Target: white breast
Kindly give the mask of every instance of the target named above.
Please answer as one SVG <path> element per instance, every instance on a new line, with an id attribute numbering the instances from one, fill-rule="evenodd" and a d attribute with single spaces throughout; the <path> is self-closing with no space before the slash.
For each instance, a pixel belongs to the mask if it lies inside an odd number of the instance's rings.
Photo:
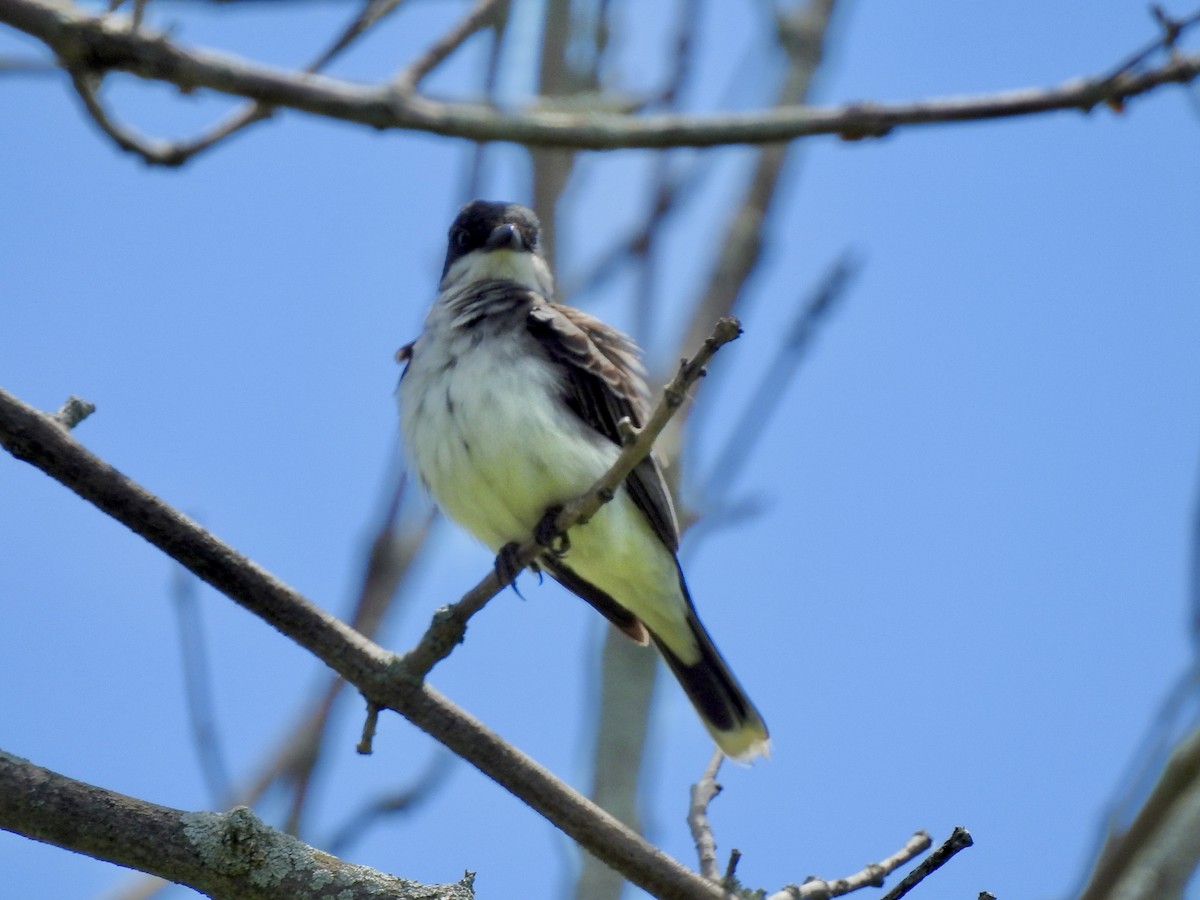
<path id="1" fill-rule="evenodd" d="M 560 400 L 556 370 L 537 353 L 535 342 L 524 332 L 493 335 L 473 346 L 468 334 L 452 333 L 431 322 L 418 344 L 399 390 L 402 430 L 410 461 L 443 511 L 495 551 L 510 541 L 526 540 L 548 507 L 565 502 L 584 492 L 611 464 L 618 452 L 616 446 L 584 431 L 584 427 Z"/>

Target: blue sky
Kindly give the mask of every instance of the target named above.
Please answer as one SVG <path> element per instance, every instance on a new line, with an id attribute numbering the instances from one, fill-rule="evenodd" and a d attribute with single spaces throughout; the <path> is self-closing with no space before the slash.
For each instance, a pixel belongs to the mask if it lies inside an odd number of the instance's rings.
<path id="1" fill-rule="evenodd" d="M 744 881 L 773 890 L 811 874 L 840 877 L 893 852 L 918 827 L 941 839 L 961 823 L 977 841 L 924 889 L 932 896 L 1065 897 L 1084 867 L 1101 815 L 1162 697 L 1189 661 L 1188 570 L 1200 434 L 1200 304 L 1196 303 L 1200 118 L 1180 88 L 1168 88 L 1125 109 L 902 131 L 880 142 L 807 141 L 797 155 L 742 311 L 746 334 L 715 364 L 687 483 L 691 503 L 797 304 L 841 251 L 854 250 L 865 266 L 768 423 L 735 489 L 757 514 L 684 550 L 690 586 L 703 617 L 773 729 L 774 757 L 750 769 L 728 767 L 712 815 L 721 852 L 740 848 Z M 411 134 L 387 134 L 285 113 L 177 172 L 148 169 L 97 134 L 61 79 L 1 79 L 0 385 L 45 410 L 78 393 L 99 407 L 76 434 L 87 446 L 333 612 L 348 613 L 396 454 L 393 351 L 415 335 L 435 285 L 446 230 L 461 197 L 468 145 Z M 168 559 L 37 471 L 0 458 L 0 684 L 0 747 L 64 774 L 178 808 L 210 805 L 189 738 Z M 1143 3 L 855 4 L 842 11 L 819 102 L 886 101 L 1050 84 L 1105 70 L 1155 35 Z M 525 578 L 525 603 L 507 592 L 474 621 L 466 644 L 433 674 L 433 685 L 573 784 L 585 788 L 596 663 L 605 625 L 584 603 Z M 346 857 L 421 881 L 452 881 L 475 869 L 480 896 L 559 897 L 578 862 L 569 841 L 502 790 L 461 765 L 429 806 L 370 832 Z M 234 772 L 248 775 L 324 682 L 320 664 L 207 587 L 200 591 L 223 749 Z M 409 783 L 437 751 L 399 717 L 384 716 L 372 758 L 354 754 L 361 709 L 352 697 L 342 705 L 307 837 L 319 846 L 368 796 Z M 587 154 L 562 209 L 559 272 L 567 282 L 639 219 L 649 153 Z M 345 5 L 316 3 L 285 13 L 152 6 L 158 24 L 180 21 L 179 37 L 286 65 L 302 64 L 345 20 Z M 684 812 L 711 748 L 681 693 L 661 682 L 643 810 L 652 841 L 693 864 Z M 726 150 L 666 247 L 652 353 L 670 353 L 672 329 L 705 276 L 752 153 Z M 750 55 L 759 27 L 742 6 L 707 4 L 701 34 L 708 61 L 687 103 L 712 109 L 740 66 L 739 106 L 767 100 L 774 63 Z M 432 610 L 472 585 L 491 563 L 486 551 L 444 524 L 381 641 L 398 650 L 413 644 Z M 0 833 L 0 865 L 16 897 L 100 896 L 130 876 L 116 868 Z M 349 78 L 383 78 L 447 26 L 459 4 L 416 4 L 332 70 Z M 188 133 L 229 104 L 115 79 L 109 95 L 123 116 L 156 133 Z M 654 85 L 669 21 L 620 3 L 618 80 L 632 88 Z M 491 197 L 528 200 L 524 154 L 501 147 L 487 166 Z M 587 300 L 589 310 L 628 328 L 633 280 L 621 277 Z M 469 51 L 432 82 L 449 93 L 474 76 L 480 56 Z M 0 31 L 0 54 L 35 47 Z M 529 83 L 516 59 L 510 89 Z"/>

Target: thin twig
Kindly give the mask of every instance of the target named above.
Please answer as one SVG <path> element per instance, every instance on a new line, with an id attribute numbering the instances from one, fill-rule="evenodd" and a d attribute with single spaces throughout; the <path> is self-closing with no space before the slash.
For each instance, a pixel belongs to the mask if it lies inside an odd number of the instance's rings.
<path id="1" fill-rule="evenodd" d="M 877 863 L 870 864 L 854 875 L 830 881 L 810 877 L 803 885 L 789 885 L 767 898 L 767 900 L 818 900 L 843 895 L 870 886 L 881 886 L 886 876 L 927 850 L 932 843 L 927 831 L 918 831 L 894 854 Z"/>
<path id="2" fill-rule="evenodd" d="M 885 895 L 879 900 L 899 900 L 926 878 L 946 864 L 957 853 L 973 845 L 973 840 L 968 831 L 960 826 L 956 826 L 951 835 L 944 843 L 919 864 Z"/>
<path id="3" fill-rule="evenodd" d="M 1158 67 L 1112 79 L 1102 76 L 1073 79 L 1058 86 L 894 104 L 854 104 L 837 108 L 790 107 L 756 112 L 687 116 L 632 116 L 592 110 L 582 113 L 536 108 L 514 113 L 479 104 L 436 101 L 419 95 L 397 91 L 389 84 L 371 85 L 278 70 L 223 53 L 185 48 L 163 35 L 118 29 L 77 9 L 49 0 L 0 0 L 0 20 L 48 44 L 68 65 L 120 70 L 187 89 L 203 88 L 381 129 L 409 129 L 470 139 L 511 141 L 530 145 L 585 149 L 700 146 L 781 142 L 818 134 L 833 134 L 852 139 L 882 136 L 903 126 L 986 120 L 1067 110 L 1089 112 L 1101 103 L 1122 103 L 1166 84 L 1191 82 L 1200 75 L 1200 54 L 1179 54 Z"/>
<path id="4" fill-rule="evenodd" d="M 712 828 L 707 815 L 710 803 L 720 792 L 723 788 L 715 781 L 725 755 L 718 750 L 714 754 L 701 777 L 691 788 L 687 820 L 698 855 L 700 872 L 705 877 L 713 881 L 719 881 L 721 877 L 716 854 L 717 847 Z"/>
<path id="5" fill-rule="evenodd" d="M 54 415 L 54 419 L 63 427 L 69 430 L 73 429 L 84 420 L 95 412 L 96 408 L 94 404 L 71 395 Z"/>
<path id="6" fill-rule="evenodd" d="M 649 455 L 658 436 L 683 405 L 688 391 L 703 375 L 708 362 L 721 346 L 737 338 L 742 331 L 736 319 L 727 317 L 718 321 L 711 334 L 692 358 L 682 362 L 676 376 L 663 390 L 661 399 L 632 442 L 625 446 L 607 472 L 582 496 L 564 505 L 555 522 L 555 531 L 563 534 L 576 525 L 586 523 L 602 506 L 613 498 L 617 489 L 639 463 Z M 448 655 L 463 638 L 468 620 L 514 579 L 516 574 L 531 563 L 545 549 L 531 536 L 510 556 L 513 567 L 512 578 L 505 580 L 494 569 L 455 604 L 437 610 L 431 624 L 416 646 L 402 657 L 401 667 L 408 677 L 419 683 L 437 663 Z"/>
<path id="7" fill-rule="evenodd" d="M 417 59 L 392 79 L 392 89 L 402 93 L 413 92 L 423 79 L 450 56 L 470 37 L 490 24 L 498 15 L 502 15 L 508 0 L 479 0 L 463 19 L 437 41 L 426 49 Z"/>
<path id="8" fill-rule="evenodd" d="M 727 494 L 763 435 L 786 393 L 785 388 L 791 383 L 798 368 L 804 362 L 821 325 L 846 294 L 861 266 L 859 259 L 850 252 L 843 252 L 796 311 L 775 354 L 760 379 L 750 398 L 742 407 L 736 423 L 729 431 L 729 437 L 702 482 L 709 493 L 705 504 L 719 508 L 721 499 L 716 492 Z"/>
<path id="9" fill-rule="evenodd" d="M 494 103 L 497 89 L 499 70 L 508 18 L 505 10 L 498 10 L 489 34 L 490 42 L 484 73 L 482 94 L 485 102 L 489 104 Z M 462 198 L 465 202 L 483 195 L 482 187 L 489 142 L 480 141 L 474 143 L 467 170 Z"/>
<path id="10" fill-rule="evenodd" d="M 72 85 L 83 104 L 85 110 L 98 127 L 106 134 L 123 150 L 137 154 L 147 163 L 170 166 L 178 164 L 170 144 L 147 137 L 114 121 L 99 99 L 98 91 L 102 76 L 72 66 L 68 72 Z"/>
<path id="11" fill-rule="evenodd" d="M 4 56 L 0 58 L 0 75 L 31 75 L 58 74 L 62 68 L 51 59 L 38 57 Z"/>
<path id="12" fill-rule="evenodd" d="M 371 827 L 384 818 L 411 813 L 432 797 L 447 781 L 449 775 L 455 768 L 456 757 L 440 750 L 412 785 L 380 797 L 357 811 L 329 838 L 321 843 L 330 853 L 341 856 L 354 843 L 362 838 Z"/>
<path id="13" fill-rule="evenodd" d="M 354 41 L 396 10 L 406 0 L 365 0 L 361 10 L 330 46 L 313 60 L 305 70 L 314 73 L 321 70 L 349 47 Z"/>
<path id="14" fill-rule="evenodd" d="M 1136 69 L 1157 52 L 1172 49 L 1183 32 L 1200 22 L 1200 11 L 1179 20 L 1168 18 L 1159 6 L 1155 5 L 1150 8 L 1152 14 L 1162 29 L 1162 35 L 1138 50 L 1114 67 L 1104 81 L 1111 83 Z"/>
<path id="15" fill-rule="evenodd" d="M 197 603 L 197 580 L 182 567 L 174 567 L 172 594 L 177 618 L 187 711 L 195 750 L 209 795 L 213 808 L 226 808 L 231 792 L 228 771 L 217 730 L 210 661 Z"/>
<path id="16" fill-rule="evenodd" d="M 653 346 L 652 328 L 656 304 L 658 259 L 656 240 L 660 233 L 660 225 L 670 213 L 675 195 L 671 188 L 678 180 L 672 177 L 671 155 L 664 152 L 655 156 L 650 177 L 652 188 L 648 193 L 652 198 L 650 212 L 641 235 L 644 239 L 633 245 L 631 249 L 638 262 L 637 286 L 632 295 L 634 303 L 634 334 L 643 347 Z M 677 111 L 680 96 L 692 72 L 695 37 L 701 18 L 701 0 L 682 0 L 679 6 L 670 74 L 660 99 L 662 110 Z"/>
<path id="17" fill-rule="evenodd" d="M 373 741 L 376 733 L 379 714 L 381 710 L 380 706 L 368 700 L 367 709 L 360 740 L 356 747 L 356 751 L 362 755 L 370 755 L 373 751 Z"/>

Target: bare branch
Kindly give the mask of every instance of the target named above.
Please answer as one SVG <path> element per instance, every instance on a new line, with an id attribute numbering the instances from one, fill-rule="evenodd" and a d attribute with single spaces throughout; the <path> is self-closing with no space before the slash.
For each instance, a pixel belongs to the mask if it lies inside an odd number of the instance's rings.
<path id="1" fill-rule="evenodd" d="M 880 900 L 899 900 L 923 880 L 943 866 L 957 853 L 973 845 L 973 840 L 968 831 L 960 826 L 956 826 L 951 835 L 943 844 L 926 858 Z"/>
<path id="2" fill-rule="evenodd" d="M 198 607 L 198 582 L 184 569 L 178 567 L 173 570 L 172 596 L 178 628 L 187 710 L 193 745 L 213 807 L 221 807 L 227 804 L 231 796 L 231 781 L 217 730 L 210 661 Z"/>
<path id="3" fill-rule="evenodd" d="M 818 329 L 829 314 L 844 297 L 860 268 L 860 262 L 852 253 L 844 252 L 830 268 L 822 279 L 796 311 L 774 356 L 764 372 L 750 398 L 742 408 L 725 444 L 702 482 L 708 494 L 705 501 L 713 507 L 720 507 L 722 498 L 719 494 L 727 494 L 744 465 L 766 430 L 798 368 L 804 360 Z"/>
<path id="4" fill-rule="evenodd" d="M 61 67 L 50 58 L 15 56 L 0 57 L 0 76 L 7 75 L 41 75 L 52 74 L 56 75 L 61 72 Z"/>
<path id="5" fill-rule="evenodd" d="M 660 898 L 715 898 L 719 895 L 710 884 L 658 850 L 429 687 L 414 680 L 401 659 L 356 632 L 81 446 L 51 416 L 41 413 L 0 389 L 0 442 L 14 457 L 30 462 L 144 538 L 330 666 L 378 706 L 393 709 L 531 806 L 590 852 L 624 874 L 627 879 Z M 597 500 L 584 500 L 583 507 L 599 507 Z"/>
<path id="6" fill-rule="evenodd" d="M 719 881 L 720 875 L 716 853 L 717 846 L 707 814 L 709 805 L 723 788 L 715 781 L 725 755 L 718 750 L 714 754 L 700 779 L 692 787 L 690 793 L 690 802 L 687 820 L 698 854 L 700 872 L 705 877 L 713 881 Z"/>
<path id="7" fill-rule="evenodd" d="M 836 134 L 848 139 L 878 137 L 904 126 L 987 120 L 1066 110 L 1089 112 L 1099 104 L 1115 106 L 1169 83 L 1188 83 L 1200 76 L 1200 54 L 1178 54 L 1161 65 L 1141 72 L 1074 79 L 1059 86 L 893 104 L 859 103 L 840 108 L 789 107 L 741 114 L 627 116 L 598 110 L 581 113 L 539 108 L 513 114 L 478 104 L 440 102 L 386 85 L 363 86 L 342 80 L 284 71 L 212 51 L 185 48 L 161 34 L 129 31 L 58 0 L 0 0 L 0 20 L 46 43 L 71 68 L 126 71 L 143 78 L 170 83 L 185 89 L 205 88 L 262 102 L 269 107 L 285 107 L 381 129 L 410 129 L 475 140 L 520 142 L 525 145 L 585 149 L 610 149 L 775 143 L 818 134 Z"/>
<path id="8" fill-rule="evenodd" d="M 767 900 L 818 900 L 843 895 L 867 887 L 880 887 L 885 877 L 893 871 L 906 864 L 932 846 L 930 836 L 925 831 L 917 831 L 898 852 L 878 863 L 870 864 L 854 875 L 829 882 L 812 877 L 802 885 L 789 885 L 767 898 Z"/>
<path id="9" fill-rule="evenodd" d="M 93 413 L 96 408 L 94 404 L 71 395 L 54 415 L 55 420 L 63 427 L 69 430 L 74 428 Z"/>
<path id="10" fill-rule="evenodd" d="M 1200 730 L 1195 730 L 1179 746 L 1171 756 L 1151 793 L 1128 828 L 1123 833 L 1111 835 L 1079 900 L 1099 900 L 1117 895 L 1138 898 L 1181 896 L 1200 856 Z"/>
<path id="11" fill-rule="evenodd" d="M 307 67 L 308 72 L 316 72 L 321 70 L 351 45 L 356 39 L 392 13 L 402 4 L 405 0 L 365 0 L 360 11 L 334 42 Z"/>
<path id="12" fill-rule="evenodd" d="M 399 92 L 412 92 L 424 78 L 451 55 L 468 39 L 477 32 L 490 25 L 498 16 L 502 16 L 509 0 L 478 0 L 475 6 L 455 27 L 427 49 L 422 55 L 393 79 L 393 87 Z"/>
<path id="13" fill-rule="evenodd" d="M 189 812 L 165 807 L 80 782 L 0 751 L 0 827 L 14 833 L 188 885 L 209 896 L 238 897 L 247 900 L 293 900 L 297 898 L 394 898 L 398 900 L 470 900 L 475 896 L 470 874 L 457 884 L 426 885 L 347 863 L 267 826 L 244 806 L 227 813 Z"/>
<path id="14" fill-rule="evenodd" d="M 428 800 L 445 784 L 457 761 L 456 757 L 440 750 L 412 785 L 380 797 L 364 806 L 352 815 L 324 844 L 332 854 L 341 854 L 364 835 L 377 822 L 385 818 L 412 812 Z"/>

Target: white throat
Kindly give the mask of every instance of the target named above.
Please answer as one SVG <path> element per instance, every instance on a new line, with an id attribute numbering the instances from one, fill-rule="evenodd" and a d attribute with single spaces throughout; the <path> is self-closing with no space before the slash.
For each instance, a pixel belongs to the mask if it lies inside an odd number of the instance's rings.
<path id="1" fill-rule="evenodd" d="M 491 251 L 480 250 L 472 251 L 454 262 L 441 282 L 440 290 L 445 291 L 451 288 L 489 281 L 509 281 L 536 292 L 548 299 L 553 298 L 553 278 L 545 259 L 539 254 L 525 250 L 496 249 Z"/>

